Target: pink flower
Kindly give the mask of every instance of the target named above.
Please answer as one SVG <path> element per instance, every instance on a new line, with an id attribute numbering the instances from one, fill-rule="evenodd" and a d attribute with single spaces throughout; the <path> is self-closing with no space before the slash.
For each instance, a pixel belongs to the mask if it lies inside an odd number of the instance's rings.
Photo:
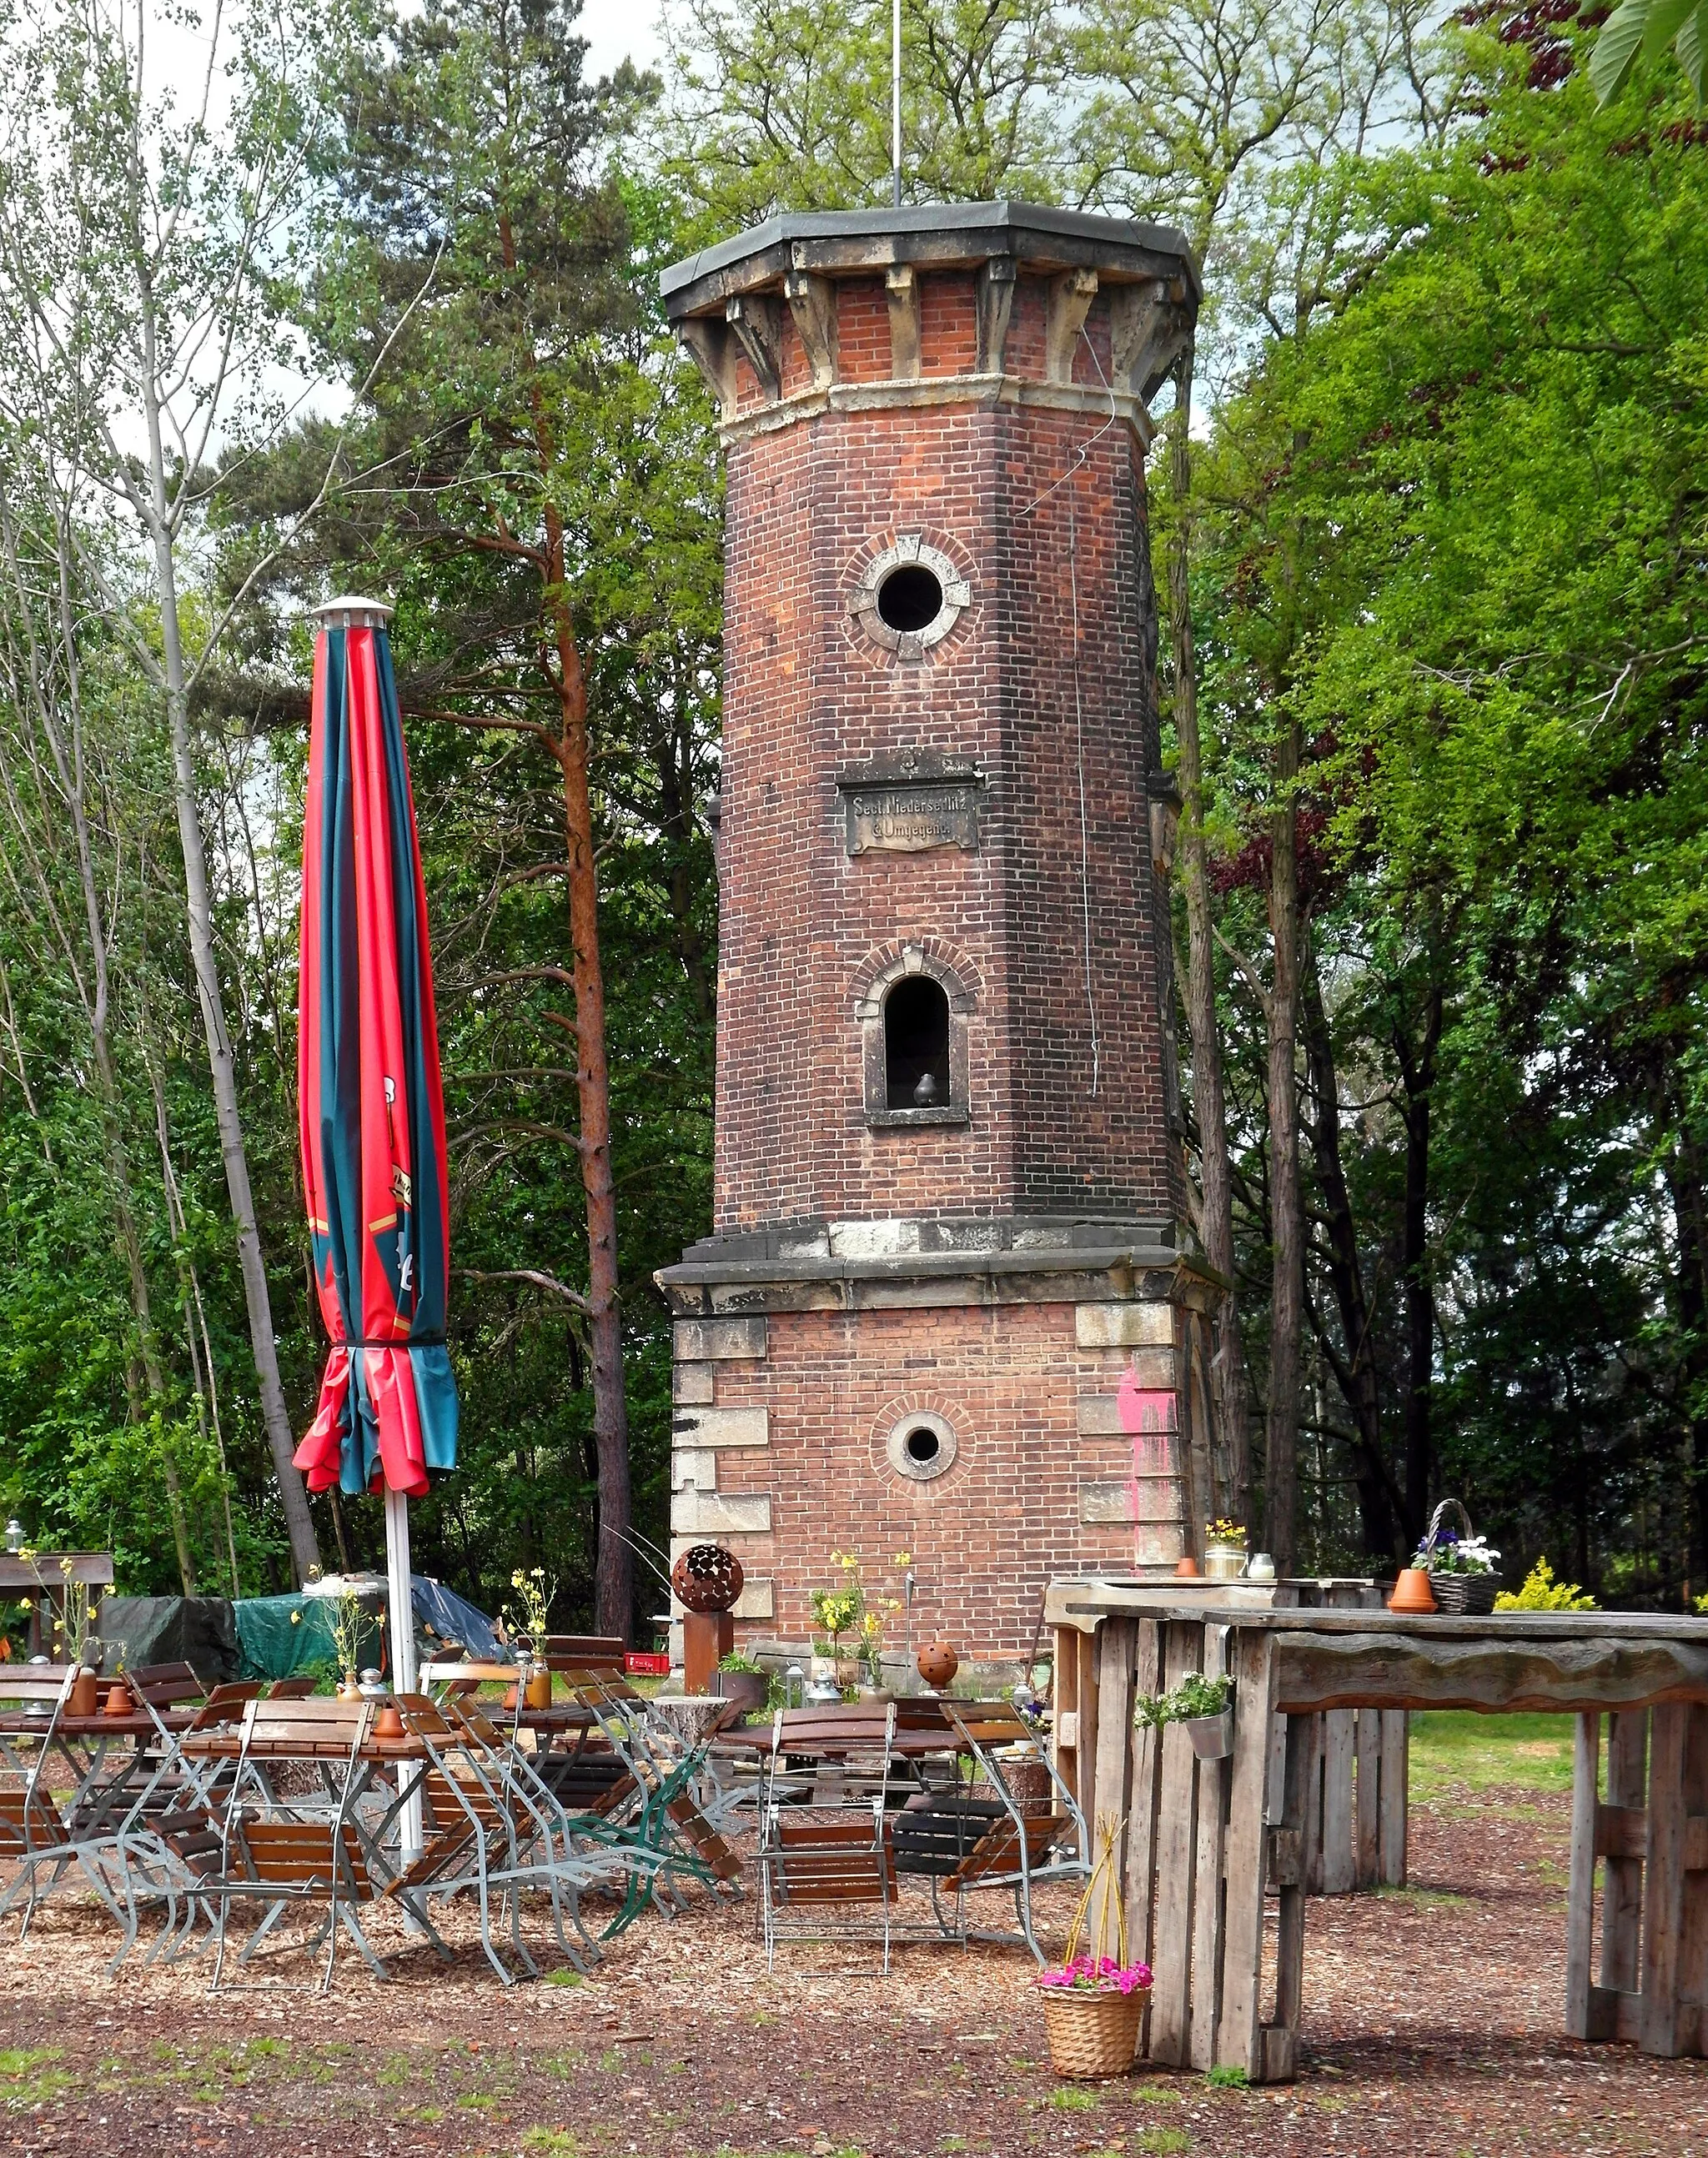
<path id="1" fill-rule="evenodd" d="M 1041 1987 L 1084 1991 L 1118 1991 L 1124 1995 L 1148 1989 L 1153 1980 L 1150 1967 L 1142 1963 L 1125 1967 L 1107 1956 L 1099 1959 L 1081 1955 L 1062 1967 L 1041 1972 L 1035 1981 Z"/>

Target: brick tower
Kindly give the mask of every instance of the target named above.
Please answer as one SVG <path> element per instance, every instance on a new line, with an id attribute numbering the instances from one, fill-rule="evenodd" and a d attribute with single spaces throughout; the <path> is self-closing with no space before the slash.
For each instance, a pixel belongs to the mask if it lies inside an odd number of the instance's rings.
<path id="1" fill-rule="evenodd" d="M 740 1557 L 749 1584 L 736 1613 L 748 1641 L 806 1642 L 811 1589 L 837 1579 L 833 1551 L 859 1552 L 871 1584 L 896 1591 L 895 1553 L 913 1554 L 915 1639 L 942 1631 L 968 1656 L 1023 1651 L 1052 1575 L 1173 1569 L 1208 1510 L 1208 1319 L 1217 1291 L 1184 1228 L 1166 884 L 1175 797 L 1160 768 L 1144 473 L 1148 406 L 1195 319 L 1198 272 L 1178 233 L 1087 215 L 1002 204 L 778 217 L 665 273 L 668 313 L 718 396 L 729 469 L 715 1234 L 658 1277 L 676 1317 L 673 1544 L 715 1536 Z"/>

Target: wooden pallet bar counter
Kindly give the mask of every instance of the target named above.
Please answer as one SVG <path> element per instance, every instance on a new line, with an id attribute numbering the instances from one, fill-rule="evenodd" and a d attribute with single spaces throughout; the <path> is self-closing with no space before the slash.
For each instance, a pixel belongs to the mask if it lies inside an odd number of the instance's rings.
<path id="1" fill-rule="evenodd" d="M 1668 2057 L 1708 2049 L 1708 1619 L 1618 1613 L 1504 1613 L 1485 1618 L 1399 1618 L 1381 1608 L 1259 1607 L 1251 1593 L 1096 1579 L 1053 1582 L 1045 1610 L 1055 1633 L 1059 1761 L 1091 1822 L 1116 1823 L 1130 1945 L 1156 1974 L 1142 2050 L 1169 2066 L 1239 2068 L 1253 2082 L 1287 2081 L 1296 2073 L 1303 1989 L 1305 1901 L 1315 1865 L 1350 1847 L 1354 1878 L 1404 1877 L 1404 1717 L 1413 1708 L 1576 1714 L 1565 2024 L 1571 2036 L 1628 2040 Z M 1225 1760 L 1199 1761 L 1183 1728 L 1134 1729 L 1134 1699 L 1174 1687 L 1190 1672 L 1235 1676 L 1233 1749 Z M 1592 1975 L 1597 1860 L 1607 1860 L 1598 1979 Z M 1361 1770 L 1349 1822 L 1342 1823 L 1347 1730 Z M 1265 1959 L 1265 1897 L 1273 1890 L 1279 1903 L 1275 1948 Z M 1597 1791 L 1602 1717 L 1608 1718 L 1607 1797 Z"/>

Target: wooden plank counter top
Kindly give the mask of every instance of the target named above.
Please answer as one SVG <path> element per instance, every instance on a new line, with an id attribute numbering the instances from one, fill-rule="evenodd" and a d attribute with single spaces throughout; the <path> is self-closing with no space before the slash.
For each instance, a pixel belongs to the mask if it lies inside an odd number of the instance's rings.
<path id="1" fill-rule="evenodd" d="M 1091 1634 L 1106 1619 L 1143 1618 L 1269 1636 L 1273 1643 L 1277 1709 L 1287 1714 L 1341 1709 L 1460 1708 L 1488 1712 L 1592 1712 L 1671 1701 L 1708 1702 L 1708 1617 L 1634 1613 L 1501 1613 L 1484 1616 L 1403 1615 L 1377 1608 L 1281 1608 L 1203 1597 L 1195 1582 L 1179 1588 L 1091 1579 L 1052 1583 L 1046 1603 L 1046 1623 Z"/>

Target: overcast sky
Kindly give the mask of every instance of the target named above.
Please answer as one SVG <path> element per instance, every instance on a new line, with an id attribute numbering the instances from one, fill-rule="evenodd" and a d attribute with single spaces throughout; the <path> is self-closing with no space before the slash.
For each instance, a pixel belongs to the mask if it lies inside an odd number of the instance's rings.
<path id="1" fill-rule="evenodd" d="M 608 74 L 627 56 L 644 67 L 659 58 L 656 5 L 648 0 L 585 0 L 580 27 L 590 46 L 588 71 L 595 76 Z"/>

